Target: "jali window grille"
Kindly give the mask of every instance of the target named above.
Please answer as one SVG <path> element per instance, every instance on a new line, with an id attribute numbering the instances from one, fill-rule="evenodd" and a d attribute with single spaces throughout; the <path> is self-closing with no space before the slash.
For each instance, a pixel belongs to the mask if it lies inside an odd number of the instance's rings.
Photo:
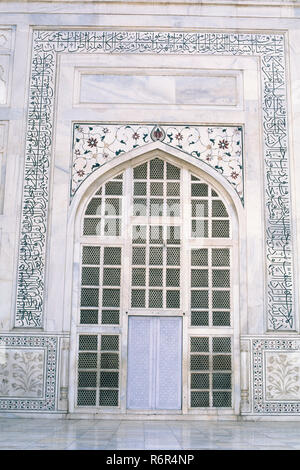
<path id="1" fill-rule="evenodd" d="M 132 225 L 132 247 L 131 308 L 162 309 L 180 309 L 181 304 L 180 293 L 180 262 L 181 240 L 181 228 L 179 224 L 181 213 L 181 169 L 168 162 L 156 158 L 133 168 L 133 215 L 135 219 L 142 218 L 148 223 L 139 225 Z"/>
<path id="2" fill-rule="evenodd" d="M 232 341 L 231 337 L 225 336 L 190 336 L 190 408 L 227 408 L 232 406 Z"/>
<path id="3" fill-rule="evenodd" d="M 201 179 L 191 175 L 191 236 L 194 238 L 230 238 L 230 222 L 228 213 L 223 201 L 221 199 L 216 191 Z"/>
<path id="4" fill-rule="evenodd" d="M 230 248 L 217 248 L 196 248 L 191 250 L 191 273 L 190 277 L 191 293 L 190 299 L 191 313 L 191 326 L 206 327 L 204 326 L 221 327 L 229 327 L 231 323 L 231 279 L 230 262 L 231 252 Z"/>
<path id="5" fill-rule="evenodd" d="M 115 246 L 99 246 L 83 245 L 82 250 L 81 285 L 80 318 L 80 324 L 94 324 L 111 325 L 120 323 L 121 282 L 121 272 L 122 248 Z"/>
<path id="6" fill-rule="evenodd" d="M 80 334 L 78 338 L 78 375 L 77 406 L 88 407 L 119 407 L 119 376 L 120 372 L 119 335 L 105 334 Z"/>
<path id="7" fill-rule="evenodd" d="M 228 206 L 215 188 L 205 180 L 192 174 L 185 166 L 177 166 L 159 157 L 139 164 L 130 166 L 119 175 L 103 183 L 87 202 L 81 232 L 80 311 L 78 329 L 79 336 L 77 378 L 77 407 L 120 407 L 120 396 L 125 397 L 124 391 L 120 395 L 120 345 L 125 344 L 123 336 L 128 315 L 180 315 L 189 315 L 183 334 L 190 338 L 189 358 L 183 360 L 189 367 L 189 409 L 212 408 L 230 408 L 232 404 L 232 293 L 232 229 Z"/>
<path id="8" fill-rule="evenodd" d="M 109 181 L 98 190 L 90 201 L 86 209 L 83 224 L 83 236 L 121 236 L 122 209 L 123 180 L 123 173 L 112 180 Z"/>

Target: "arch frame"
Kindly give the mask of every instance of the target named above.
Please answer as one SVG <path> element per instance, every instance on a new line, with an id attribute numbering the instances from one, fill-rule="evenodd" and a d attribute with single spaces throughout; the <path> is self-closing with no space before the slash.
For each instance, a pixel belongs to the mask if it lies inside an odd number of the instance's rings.
<path id="1" fill-rule="evenodd" d="M 86 206 L 97 189 L 104 183 L 119 174 L 126 169 L 150 160 L 156 157 L 161 158 L 175 165 L 176 163 L 202 178 L 209 184 L 214 187 L 224 201 L 229 212 L 232 228 L 232 248 L 237 255 L 231 268 L 233 277 L 232 294 L 233 303 L 232 310 L 232 322 L 231 335 L 233 339 L 233 370 L 234 384 L 232 389 L 233 407 L 223 413 L 209 409 L 199 413 L 198 409 L 192 410 L 187 414 L 187 408 L 183 406 L 182 413 L 169 414 L 175 419 L 182 417 L 186 419 L 205 418 L 209 416 L 222 414 L 227 415 L 239 416 L 241 399 L 240 384 L 240 335 L 247 332 L 247 284 L 245 264 L 246 252 L 246 239 L 243 235 L 246 229 L 245 212 L 240 199 L 230 183 L 219 173 L 205 163 L 177 149 L 172 148 L 161 142 L 157 141 L 140 148 L 135 149 L 107 163 L 89 176 L 78 189 L 69 208 L 69 213 L 67 229 L 69 243 L 66 247 L 66 264 L 64 292 L 64 323 L 70 331 L 69 376 L 69 412 L 75 415 L 84 414 L 85 412 L 75 407 L 76 390 L 76 382 L 77 340 L 78 326 L 77 322 L 80 292 L 80 253 L 81 223 Z M 118 410 L 112 410 L 108 413 L 93 410 L 93 414 L 103 418 L 111 416 L 120 417 L 132 417 L 145 416 L 145 413 L 127 413 L 125 401 Z M 165 416 L 165 413 L 154 412 L 151 417 L 157 418 Z M 122 375 L 123 389 L 126 381 L 126 366 Z M 187 392 L 187 384 L 183 379 L 183 394 Z M 80 329 L 84 332 L 90 331 L 88 326 Z M 115 328 L 116 333 L 122 328 Z M 126 339 L 128 325 L 126 325 Z M 151 416 L 147 413 L 147 417 Z"/>
<path id="2" fill-rule="evenodd" d="M 93 29 L 40 28 L 32 30 L 32 53 L 30 95 L 27 117 L 27 131 L 24 170 L 21 219 L 19 231 L 20 235 L 16 274 L 18 279 L 15 295 L 14 327 L 28 329 L 45 328 L 45 300 L 47 296 L 46 284 L 49 204 L 51 173 L 51 160 L 54 155 L 53 142 L 55 138 L 53 132 L 54 126 L 57 64 L 61 53 L 133 54 L 188 55 L 196 57 L 208 55 L 223 56 L 258 57 L 261 83 L 261 99 L 262 111 L 261 120 L 264 182 L 264 236 L 265 287 L 266 295 L 264 308 L 265 314 L 265 332 L 298 331 L 298 320 L 297 309 L 298 295 L 294 288 L 296 251 L 294 244 L 294 226 L 292 216 L 293 202 L 291 194 L 288 124 L 286 117 L 287 101 L 287 76 L 285 56 L 287 35 L 281 31 L 263 33 L 257 30 L 233 32 L 199 30 L 195 31 L 134 31 L 97 28 Z M 48 90 L 44 96 L 41 90 Z M 32 245 L 35 249 L 34 257 Z"/>

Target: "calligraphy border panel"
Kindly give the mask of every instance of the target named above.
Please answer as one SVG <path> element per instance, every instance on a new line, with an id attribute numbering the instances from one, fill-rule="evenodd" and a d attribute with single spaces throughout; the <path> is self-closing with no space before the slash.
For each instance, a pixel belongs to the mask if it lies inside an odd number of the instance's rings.
<path id="1" fill-rule="evenodd" d="M 295 330 L 295 321 L 293 308 L 293 259 L 291 233 L 291 211 L 289 177 L 286 94 L 285 49 L 285 36 L 281 34 L 252 34 L 189 32 L 158 32 L 58 30 L 35 30 L 33 36 L 31 78 L 27 123 L 26 146 L 18 267 L 17 302 L 15 320 L 15 327 L 32 328 L 41 328 L 43 324 L 44 281 L 46 260 L 47 220 L 49 193 L 49 179 L 51 160 L 56 68 L 57 53 L 152 54 L 255 56 L 260 57 L 261 70 L 264 153 L 265 207 L 265 251 L 267 271 L 267 330 L 290 331 Z"/>

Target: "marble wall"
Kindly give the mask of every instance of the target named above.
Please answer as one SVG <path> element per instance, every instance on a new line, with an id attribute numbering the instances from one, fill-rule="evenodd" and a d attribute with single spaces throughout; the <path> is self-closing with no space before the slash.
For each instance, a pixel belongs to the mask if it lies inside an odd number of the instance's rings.
<path id="1" fill-rule="evenodd" d="M 81 74 L 80 89 L 78 100 L 79 103 L 94 103 L 137 104 L 163 104 L 167 105 L 174 104 L 180 105 L 185 104 L 215 105 L 234 106 L 237 102 L 237 91 L 236 76 L 211 75 L 207 76 L 203 74 L 191 75 L 186 70 L 185 75 L 172 75 L 172 70 L 165 75 L 158 71 L 152 74 L 150 69 L 146 71 L 147 75 L 135 75 L 135 71 L 125 70 L 128 75 L 108 73 L 96 74 L 89 73 Z"/>
<path id="2" fill-rule="evenodd" d="M 73 277 L 73 248 L 82 202 L 95 182 L 119 161 L 123 164 L 141 150 L 153 150 L 155 141 L 184 160 L 190 156 L 205 162 L 219 181 L 224 178 L 234 193 L 232 204 L 238 219 L 239 258 L 236 265 L 240 280 L 235 289 L 234 322 L 235 352 L 240 359 L 235 365 L 237 408 L 245 416 L 298 416 L 300 403 L 299 382 L 298 249 L 299 197 L 297 149 L 300 116 L 298 112 L 300 73 L 298 66 L 300 52 L 299 3 L 282 1 L 268 7 L 262 1 L 256 8 L 204 2 L 200 5 L 145 5 L 139 0 L 132 6 L 123 1 L 121 5 L 81 2 L 55 2 L 10 2 L 0 4 L 0 331 L 0 410 L 66 412 L 75 387 L 68 378 L 74 378 L 74 345 L 76 330 Z"/>

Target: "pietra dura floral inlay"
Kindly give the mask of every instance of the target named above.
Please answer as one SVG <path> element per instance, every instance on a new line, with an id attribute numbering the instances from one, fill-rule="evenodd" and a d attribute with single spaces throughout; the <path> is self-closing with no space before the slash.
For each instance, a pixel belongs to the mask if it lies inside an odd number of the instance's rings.
<path id="1" fill-rule="evenodd" d="M 173 126 L 157 126 L 143 124 L 133 125 L 109 125 L 96 123 L 94 124 L 74 124 L 73 153 L 73 170 L 71 188 L 71 196 L 74 195 L 81 182 L 85 180 L 91 173 L 101 167 L 107 162 L 130 150 L 143 146 L 153 141 L 161 141 L 173 147 L 185 152 L 206 163 L 224 176 L 234 188 L 243 202 L 244 197 L 243 184 L 242 137 L 242 127 Z"/>
<path id="2" fill-rule="evenodd" d="M 291 235 L 291 221 L 286 99 L 285 53 L 284 42 L 286 37 L 282 34 L 243 34 L 182 32 L 74 31 L 59 31 L 39 30 L 33 32 L 33 41 L 30 91 L 27 122 L 26 149 L 18 269 L 17 305 L 15 320 L 15 327 L 39 328 L 43 326 L 44 296 L 44 282 L 46 258 L 47 224 L 49 193 L 49 177 L 53 163 L 51 159 L 56 70 L 56 61 L 58 53 L 143 54 L 256 56 L 260 56 L 262 88 L 262 120 L 264 159 L 265 197 L 265 251 L 267 298 L 267 328 L 271 330 L 295 330 L 293 303 L 293 255 Z M 90 149 L 94 148 L 95 141 L 90 141 Z M 226 148 L 226 138 L 222 144 Z"/>

